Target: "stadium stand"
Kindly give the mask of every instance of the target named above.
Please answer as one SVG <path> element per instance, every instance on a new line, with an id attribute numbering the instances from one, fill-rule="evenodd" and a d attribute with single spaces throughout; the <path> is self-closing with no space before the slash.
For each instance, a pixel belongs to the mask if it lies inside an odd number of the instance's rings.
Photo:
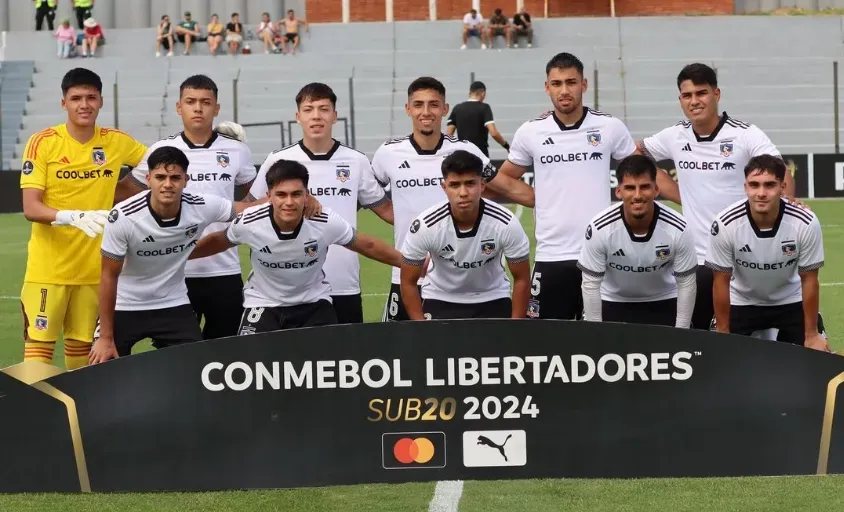
<path id="1" fill-rule="evenodd" d="M 509 139 L 520 124 L 551 107 L 543 88 L 545 61 L 557 51 L 571 51 L 585 62 L 591 89 L 585 102 L 624 120 L 637 139 L 678 122 L 683 117 L 677 102 L 676 73 L 690 61 L 702 61 L 717 68 L 723 92 L 721 106 L 734 117 L 751 122 L 763 128 L 784 153 L 832 152 L 834 143 L 833 106 L 833 61 L 842 54 L 842 27 L 839 17 L 739 17 L 687 17 L 536 19 L 536 43 L 533 49 L 459 51 L 459 21 L 424 22 L 317 24 L 303 38 L 300 56 L 262 55 L 258 41 L 248 41 L 258 52 L 251 55 L 209 57 L 205 43 L 198 44 L 194 55 L 155 59 L 153 29 L 110 29 L 99 59 L 56 61 L 54 42 L 46 32 L 8 32 L 6 59 L 35 61 L 35 72 L 19 131 L 11 144 L 14 154 L 5 157 L 17 169 L 23 145 L 31 133 L 65 119 L 59 105 L 58 82 L 68 68 L 83 65 L 102 74 L 106 105 L 100 115 L 101 125 L 114 125 L 113 83 L 118 82 L 118 127 L 148 144 L 180 129 L 175 107 L 180 81 L 191 74 L 206 73 L 220 85 L 221 120 L 234 119 L 233 80 L 238 77 L 238 122 L 248 124 L 293 121 L 295 92 L 307 81 L 322 80 L 337 90 L 339 117 L 350 118 L 349 77 L 354 77 L 355 146 L 370 156 L 383 140 L 410 131 L 404 108 L 406 84 L 419 75 L 433 75 L 445 82 L 452 105 L 465 99 L 472 76 L 486 83 L 499 130 Z M 258 162 L 281 144 L 278 125 L 248 128 L 250 145 Z M 491 157 L 505 158 L 504 151 L 493 144 Z M 4 141 L 13 136 L 4 121 Z M 598 84 L 593 83 L 593 69 L 598 68 Z"/>

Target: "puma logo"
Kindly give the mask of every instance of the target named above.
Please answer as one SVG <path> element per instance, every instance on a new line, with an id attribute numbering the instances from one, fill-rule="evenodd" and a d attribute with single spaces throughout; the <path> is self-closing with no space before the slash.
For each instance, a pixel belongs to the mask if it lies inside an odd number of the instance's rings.
<path id="1" fill-rule="evenodd" d="M 504 447 L 509 439 L 513 436 L 510 433 L 501 445 L 494 442 L 486 436 L 480 435 L 478 437 L 477 445 L 482 445 L 497 449 L 502 456 L 506 462 L 509 462 L 508 458 L 505 452 Z"/>

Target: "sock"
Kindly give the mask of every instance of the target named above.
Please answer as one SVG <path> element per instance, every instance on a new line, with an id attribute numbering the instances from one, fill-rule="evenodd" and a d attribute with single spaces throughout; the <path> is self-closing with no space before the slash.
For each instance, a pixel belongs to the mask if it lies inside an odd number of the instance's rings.
<path id="1" fill-rule="evenodd" d="M 53 355 L 55 344 L 55 342 L 41 342 L 26 340 L 24 346 L 24 361 L 37 361 L 49 364 L 53 364 Z"/>
<path id="2" fill-rule="evenodd" d="M 65 352 L 65 366 L 68 371 L 78 369 L 87 366 L 89 362 L 89 354 L 92 343 L 73 340 L 65 340 L 64 348 Z"/>

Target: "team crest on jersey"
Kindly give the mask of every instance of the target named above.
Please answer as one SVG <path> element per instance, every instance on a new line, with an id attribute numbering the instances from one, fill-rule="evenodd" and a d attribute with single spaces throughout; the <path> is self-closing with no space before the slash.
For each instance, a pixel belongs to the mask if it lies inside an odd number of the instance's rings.
<path id="1" fill-rule="evenodd" d="M 539 308 L 540 310 L 539 302 L 535 299 L 530 299 L 527 310 L 527 316 L 530 318 L 539 318 Z"/>
<path id="2" fill-rule="evenodd" d="M 304 249 L 305 253 L 308 257 L 313 257 L 317 256 L 318 252 L 318 244 L 316 241 L 306 242 Z"/>
<path id="3" fill-rule="evenodd" d="M 786 256 L 792 256 L 797 254 L 797 248 L 796 244 L 792 241 L 782 241 L 782 254 Z"/>
<path id="4" fill-rule="evenodd" d="M 95 166 L 100 166 L 107 164 L 107 157 L 102 147 L 98 147 L 93 149 L 92 154 L 92 160 Z"/>
<path id="5" fill-rule="evenodd" d="M 192 238 L 197 234 L 198 230 L 198 225 L 191 225 L 193 226 L 188 227 L 185 232 L 185 236 L 188 238 Z"/>
<path id="6" fill-rule="evenodd" d="M 587 133 L 587 141 L 590 145 L 595 146 L 600 145 L 602 140 L 601 135 L 599 131 L 592 131 Z"/>
<path id="7" fill-rule="evenodd" d="M 720 153 L 722 157 L 730 157 L 733 153 L 734 146 L 732 141 L 725 141 L 720 144 Z"/>
<path id="8" fill-rule="evenodd" d="M 655 255 L 657 259 L 661 260 L 665 260 L 670 256 L 671 252 L 669 246 L 664 245 L 660 246 L 657 246 L 655 250 Z"/>
<path id="9" fill-rule="evenodd" d="M 35 328 L 42 331 L 47 329 L 48 324 L 48 320 L 46 316 L 40 315 L 38 315 L 35 320 Z"/>
<path id="10" fill-rule="evenodd" d="M 26 161 L 25 161 L 22 167 L 22 174 L 26 175 L 30 175 L 33 171 L 34 169 L 34 165 L 32 161 L 28 160 Z"/>
<path id="11" fill-rule="evenodd" d="M 586 240 L 590 240 L 592 236 L 592 227 L 590 223 L 589 225 L 587 225 L 585 236 Z"/>
<path id="12" fill-rule="evenodd" d="M 495 244 L 494 240 L 486 240 L 482 241 L 481 249 L 482 251 L 485 255 L 489 255 L 493 253 L 495 249 Z"/>
<path id="13" fill-rule="evenodd" d="M 222 152 L 218 152 L 216 156 L 217 165 L 224 168 L 230 166 L 230 158 L 228 153 Z"/>
<path id="14" fill-rule="evenodd" d="M 717 236 L 719 232 L 719 229 L 717 221 L 714 221 L 711 227 L 711 229 L 710 231 L 712 236 Z"/>
<path id="15" fill-rule="evenodd" d="M 336 176 L 338 180 L 344 183 L 350 179 L 350 170 L 348 166 L 343 165 L 336 168 Z"/>
<path id="16" fill-rule="evenodd" d="M 119 211 L 115 208 L 110 211 L 107 218 L 109 223 L 114 223 L 119 217 Z"/>

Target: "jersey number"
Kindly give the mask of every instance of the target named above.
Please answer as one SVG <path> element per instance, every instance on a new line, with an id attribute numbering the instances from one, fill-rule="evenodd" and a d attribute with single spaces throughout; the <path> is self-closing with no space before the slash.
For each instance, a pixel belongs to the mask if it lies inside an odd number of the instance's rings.
<path id="1" fill-rule="evenodd" d="M 397 293 L 391 293 L 389 302 L 388 311 L 390 316 L 395 318 L 398 314 L 399 310 L 399 297 Z"/>
<path id="2" fill-rule="evenodd" d="M 45 288 L 41 288 L 40 292 L 41 292 L 40 312 L 43 313 L 46 311 L 47 294 L 48 290 Z"/>
<path id="3" fill-rule="evenodd" d="M 540 287 L 541 272 L 534 272 L 531 289 L 531 296 L 538 297 L 540 293 Z"/>
<path id="4" fill-rule="evenodd" d="M 250 323 L 257 323 L 260 319 L 264 311 L 264 307 L 259 307 L 257 308 L 251 308 L 247 315 L 247 321 Z"/>

